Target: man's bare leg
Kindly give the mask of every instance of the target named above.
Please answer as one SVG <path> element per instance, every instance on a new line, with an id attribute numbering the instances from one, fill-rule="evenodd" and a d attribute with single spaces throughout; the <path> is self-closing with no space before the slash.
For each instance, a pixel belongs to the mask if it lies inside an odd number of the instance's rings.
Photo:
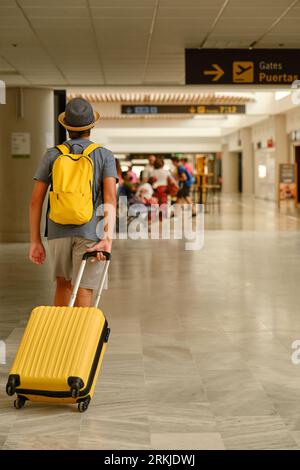
<path id="1" fill-rule="evenodd" d="M 93 291 L 92 289 L 80 288 L 79 287 L 78 292 L 76 299 L 75 305 L 79 307 L 90 307 L 92 303 Z"/>
<path id="2" fill-rule="evenodd" d="M 54 305 L 57 306 L 67 306 L 69 302 L 72 288 L 71 283 L 71 281 L 64 279 L 66 278 L 61 277 L 57 277 L 56 280 L 56 289 L 54 301 Z"/>
<path id="3" fill-rule="evenodd" d="M 62 277 L 56 277 L 56 289 L 54 303 L 55 306 L 68 306 L 72 290 L 71 282 Z M 79 288 L 78 291 L 75 304 L 77 306 L 83 307 L 87 307 L 91 306 L 93 294 L 93 290 L 91 289 Z"/>

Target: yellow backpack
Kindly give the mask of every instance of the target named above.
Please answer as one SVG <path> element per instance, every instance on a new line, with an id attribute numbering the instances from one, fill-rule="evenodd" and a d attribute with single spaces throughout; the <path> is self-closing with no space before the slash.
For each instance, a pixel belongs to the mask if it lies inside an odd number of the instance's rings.
<path id="1" fill-rule="evenodd" d="M 81 225 L 90 221 L 93 214 L 93 180 L 94 168 L 93 161 L 89 156 L 96 148 L 100 147 L 98 144 L 92 143 L 84 150 L 82 154 L 72 154 L 66 145 L 58 145 L 57 147 L 61 153 L 54 162 L 52 170 L 52 184 L 49 196 L 50 207 L 49 218 L 59 224 L 68 224 Z"/>

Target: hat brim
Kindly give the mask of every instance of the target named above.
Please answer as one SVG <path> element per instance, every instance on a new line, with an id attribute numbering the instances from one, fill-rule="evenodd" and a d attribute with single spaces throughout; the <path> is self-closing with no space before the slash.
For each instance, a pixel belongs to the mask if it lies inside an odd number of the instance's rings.
<path id="1" fill-rule="evenodd" d="M 61 113 L 58 117 L 58 120 L 61 125 L 66 129 L 72 131 L 83 131 L 88 130 L 94 127 L 96 123 L 100 118 L 100 114 L 96 111 L 94 111 L 94 122 L 88 125 L 84 126 L 76 127 L 68 125 L 65 121 L 65 112 Z"/>

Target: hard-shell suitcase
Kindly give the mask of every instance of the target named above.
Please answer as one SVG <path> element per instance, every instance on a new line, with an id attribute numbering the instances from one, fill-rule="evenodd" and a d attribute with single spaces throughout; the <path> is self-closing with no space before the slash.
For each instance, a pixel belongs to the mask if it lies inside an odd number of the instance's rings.
<path id="1" fill-rule="evenodd" d="M 94 307 L 74 307 L 75 302 L 80 283 L 88 258 L 96 256 L 96 252 L 84 254 L 68 307 L 41 306 L 33 309 L 23 336 L 9 376 L 6 388 L 7 395 L 18 394 L 14 404 L 16 408 L 22 408 L 27 400 L 43 402 L 70 403 L 77 403 L 79 411 L 82 412 L 86 410 L 93 395 L 110 331 L 107 321 L 102 311 L 97 308 L 103 289 L 111 257 L 110 253 L 102 252 L 105 256 L 106 260 L 98 292 L 95 301 Z"/>

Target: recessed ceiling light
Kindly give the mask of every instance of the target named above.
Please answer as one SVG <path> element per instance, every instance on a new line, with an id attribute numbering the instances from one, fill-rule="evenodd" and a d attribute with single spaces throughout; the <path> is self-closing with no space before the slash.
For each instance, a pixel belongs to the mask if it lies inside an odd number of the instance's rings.
<path id="1" fill-rule="evenodd" d="M 279 92 L 275 92 L 275 100 L 278 101 L 287 97 L 292 93 L 289 91 L 277 91 Z"/>

